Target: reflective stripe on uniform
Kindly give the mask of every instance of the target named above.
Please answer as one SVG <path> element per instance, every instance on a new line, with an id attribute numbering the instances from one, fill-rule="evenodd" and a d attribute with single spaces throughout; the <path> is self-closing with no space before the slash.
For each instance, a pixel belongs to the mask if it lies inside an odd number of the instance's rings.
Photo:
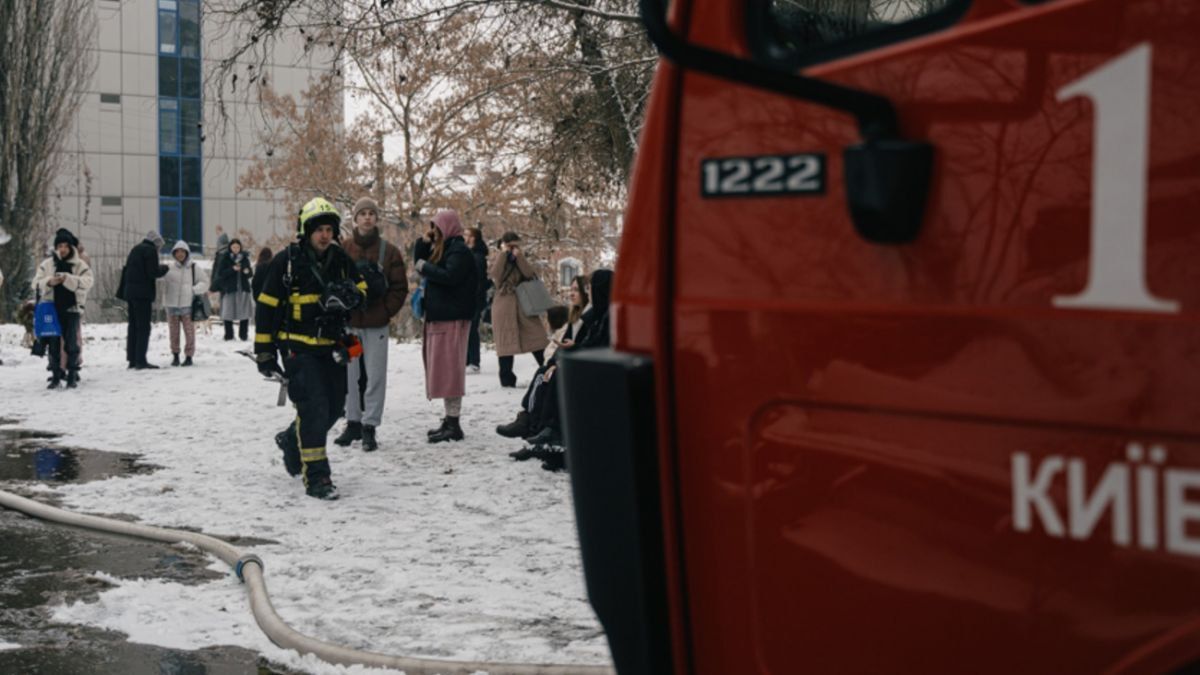
<path id="1" fill-rule="evenodd" d="M 290 340 L 312 346 L 331 346 L 336 344 L 335 340 L 310 336 L 297 333 L 289 333 L 280 331 L 276 337 L 280 340 Z"/>
<path id="2" fill-rule="evenodd" d="M 298 294 L 292 293 L 289 298 L 289 301 L 292 306 L 292 314 L 293 320 L 302 321 L 302 305 L 313 304 L 319 303 L 321 296 L 318 294 Z"/>
<path id="3" fill-rule="evenodd" d="M 302 462 L 307 463 L 324 460 L 327 459 L 325 447 L 308 448 L 301 448 L 300 453 Z"/>
<path id="4" fill-rule="evenodd" d="M 273 308 L 278 306 L 280 303 L 279 299 L 264 292 L 258 296 L 258 302 L 259 302 Z"/>
<path id="5" fill-rule="evenodd" d="M 273 339 L 269 333 L 255 333 L 255 343 L 262 344 L 272 343 Z"/>
<path id="6" fill-rule="evenodd" d="M 363 293 L 366 294 L 368 287 L 365 281 L 360 281 L 356 283 L 356 287 Z"/>

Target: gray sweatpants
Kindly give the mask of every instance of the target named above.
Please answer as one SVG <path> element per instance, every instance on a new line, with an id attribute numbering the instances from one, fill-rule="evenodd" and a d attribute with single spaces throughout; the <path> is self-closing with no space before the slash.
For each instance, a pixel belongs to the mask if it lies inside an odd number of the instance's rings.
<path id="1" fill-rule="evenodd" d="M 348 331 L 357 336 L 362 343 L 363 356 L 347 365 L 347 377 L 348 391 L 346 407 L 346 420 L 353 422 L 359 422 L 369 426 L 376 427 L 380 425 L 384 408 L 389 351 L 388 326 L 374 328 L 352 328 Z M 365 367 L 367 382 L 364 397 L 360 397 L 360 373 Z"/>

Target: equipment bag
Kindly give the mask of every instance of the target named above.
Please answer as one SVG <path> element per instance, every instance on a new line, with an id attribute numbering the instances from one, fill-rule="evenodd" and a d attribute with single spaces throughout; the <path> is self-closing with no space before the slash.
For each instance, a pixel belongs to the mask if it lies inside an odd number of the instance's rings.
<path id="1" fill-rule="evenodd" d="M 521 310 L 527 316 L 537 316 L 543 314 L 548 309 L 556 304 L 541 280 L 535 278 L 521 282 L 516 287 L 516 293 Z"/>
<path id="2" fill-rule="evenodd" d="M 211 316 L 211 304 L 206 292 L 202 292 L 199 294 L 193 294 L 191 306 L 191 317 L 194 322 L 206 321 Z M 193 264 L 191 269 L 192 273 L 193 287 L 195 286 L 196 278 L 195 265 Z"/>

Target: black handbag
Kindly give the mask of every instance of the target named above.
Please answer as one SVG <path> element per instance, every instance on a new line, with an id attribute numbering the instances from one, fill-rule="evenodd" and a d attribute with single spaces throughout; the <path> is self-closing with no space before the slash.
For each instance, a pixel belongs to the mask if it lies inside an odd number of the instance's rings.
<path id="1" fill-rule="evenodd" d="M 206 321 L 211 314 L 211 307 L 208 301 L 207 294 L 203 293 L 198 295 L 193 293 L 191 307 L 191 317 L 193 322 Z M 195 284 L 195 266 L 193 263 L 192 269 L 193 287 Z"/>

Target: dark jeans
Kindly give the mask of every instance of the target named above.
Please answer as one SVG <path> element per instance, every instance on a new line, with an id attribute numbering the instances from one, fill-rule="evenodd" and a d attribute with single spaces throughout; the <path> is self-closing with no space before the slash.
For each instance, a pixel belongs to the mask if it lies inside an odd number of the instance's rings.
<path id="1" fill-rule="evenodd" d="M 127 350 L 127 361 L 134 366 L 147 364 L 147 353 L 151 327 L 151 300 L 129 300 L 128 305 Z"/>
<path id="2" fill-rule="evenodd" d="M 515 386 L 517 379 L 513 371 L 514 356 L 500 356 L 498 359 L 500 371 L 499 377 L 502 386 L 510 387 Z M 540 369 L 544 364 L 544 350 L 538 350 L 532 353 Z"/>
<path id="3" fill-rule="evenodd" d="M 479 366 L 481 362 L 481 343 L 479 334 L 479 330 L 482 308 L 478 308 L 473 315 L 468 341 L 468 345 L 466 365 L 470 365 Z"/>
<path id="4" fill-rule="evenodd" d="M 347 389 L 346 366 L 335 364 L 330 353 L 301 353 L 287 359 L 284 364 L 288 380 L 288 395 L 296 407 L 296 417 L 293 426 L 297 433 L 299 444 L 298 453 L 305 485 L 316 479 L 331 476 L 331 471 L 326 453 L 326 442 L 329 431 L 337 420 L 343 415 Z M 298 450 L 290 449 L 284 452 L 292 453 Z"/>
<path id="5" fill-rule="evenodd" d="M 80 323 L 80 314 L 68 311 L 62 311 L 58 313 L 62 336 L 47 339 L 47 356 L 51 370 L 55 377 L 62 379 L 65 375 L 62 366 L 61 357 L 64 350 L 67 358 L 66 370 L 73 374 L 78 372 L 78 363 L 80 352 L 78 334 Z"/>

